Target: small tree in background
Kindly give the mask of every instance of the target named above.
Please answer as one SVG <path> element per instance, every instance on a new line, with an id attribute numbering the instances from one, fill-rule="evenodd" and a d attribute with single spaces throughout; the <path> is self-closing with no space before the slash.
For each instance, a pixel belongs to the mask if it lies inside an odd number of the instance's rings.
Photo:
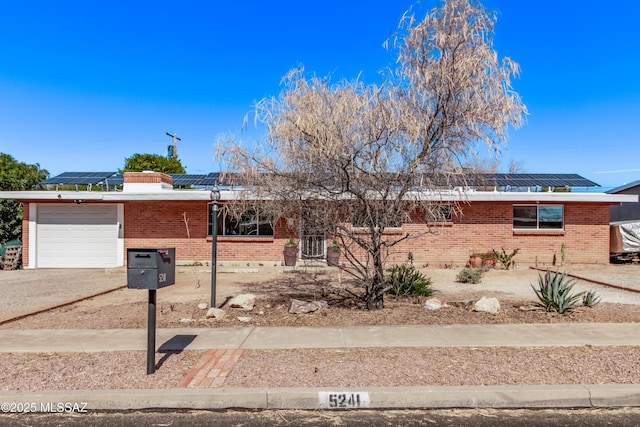
<path id="1" fill-rule="evenodd" d="M 361 297 L 367 309 L 383 309 L 385 261 L 396 245 L 415 236 L 405 232 L 386 232 L 424 214 L 439 197 L 425 197 L 429 191 L 463 184 L 467 169 L 462 167 L 483 142 L 490 151 L 498 152 L 509 126 L 520 127 L 526 108 L 511 87 L 511 77 L 518 73 L 518 66 L 507 57 L 500 62 L 491 42 L 495 19 L 479 2 L 471 0 L 448 0 L 419 20 L 409 11 L 403 16 L 396 35 L 388 42 L 397 54 L 397 67 L 389 71 L 381 85 L 367 85 L 358 80 L 333 83 L 330 78 L 306 77 L 303 68 L 292 69 L 284 78 L 282 91 L 277 98 L 264 99 L 256 104 L 256 117 L 268 127 L 266 139 L 249 148 L 240 141 L 226 140 L 219 148 L 231 171 L 242 176 L 246 191 L 244 200 L 261 200 L 260 209 L 275 219 L 284 218 L 291 229 L 324 230 L 341 243 L 346 263 L 342 268 L 361 282 L 363 291 Z M 246 202 L 236 202 L 236 212 L 246 211 Z"/>
<path id="2" fill-rule="evenodd" d="M 163 156 L 154 154 L 139 154 L 137 153 L 125 159 L 125 163 L 124 168 L 119 171 L 122 172 L 137 172 L 148 171 L 161 172 L 167 174 L 185 174 L 185 169 L 178 158 L 167 158 Z"/>
<path id="3" fill-rule="evenodd" d="M 30 165 L 25 163 L 19 162 L 9 155 L 4 153 L 0 153 L 0 191 L 21 191 L 34 189 L 40 183 L 46 180 L 49 176 L 48 170 L 40 169 L 39 164 Z M 0 244 L 15 239 L 20 239 L 22 230 L 22 216 L 23 214 L 22 205 L 16 203 L 12 200 L 0 200 Z"/>

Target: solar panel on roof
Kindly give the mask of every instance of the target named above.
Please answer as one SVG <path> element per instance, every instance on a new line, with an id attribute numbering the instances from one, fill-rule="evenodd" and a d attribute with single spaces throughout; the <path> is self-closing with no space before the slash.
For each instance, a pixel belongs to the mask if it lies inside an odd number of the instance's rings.
<path id="1" fill-rule="evenodd" d="M 199 174 L 171 174 L 172 180 L 173 185 L 184 186 L 201 186 L 203 181 L 207 175 Z"/>
<path id="2" fill-rule="evenodd" d="M 504 173 L 496 173 L 494 174 L 478 174 L 468 176 L 466 183 L 462 180 L 454 180 L 454 185 L 467 185 L 479 187 L 515 187 L 519 188 L 534 187 L 599 187 L 596 183 L 576 174 L 532 174 L 520 173 L 516 174 Z M 101 183 L 105 185 L 122 185 L 124 180 L 122 174 L 114 172 L 65 172 L 57 176 L 48 179 L 41 184 L 58 185 L 93 185 Z M 202 174 L 172 174 L 173 185 L 178 186 L 211 187 L 215 185 L 242 185 L 242 178 L 237 175 L 225 175 L 224 183 L 221 177 L 221 173 L 213 172 L 206 175 Z"/>
<path id="3" fill-rule="evenodd" d="M 595 187 L 600 185 L 576 174 L 515 174 L 499 173 L 497 174 L 482 174 L 484 182 L 488 184 L 494 182 L 496 186 L 505 187 L 511 186 L 514 187 L 561 187 L 565 186 L 572 187 Z"/>
<path id="4" fill-rule="evenodd" d="M 124 182 L 124 178 L 122 174 L 121 173 L 117 173 L 105 179 L 104 184 L 107 185 L 122 185 Z"/>
<path id="5" fill-rule="evenodd" d="M 92 185 L 97 184 L 109 177 L 115 174 L 115 172 L 65 172 L 57 176 L 45 180 L 42 184 L 49 184 L 53 185 L 57 184 L 66 185 Z"/>

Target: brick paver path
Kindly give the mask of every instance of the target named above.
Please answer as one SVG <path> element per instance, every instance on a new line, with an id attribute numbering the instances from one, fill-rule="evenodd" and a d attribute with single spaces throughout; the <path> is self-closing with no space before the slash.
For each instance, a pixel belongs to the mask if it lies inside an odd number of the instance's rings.
<path id="1" fill-rule="evenodd" d="M 213 349 L 206 352 L 202 357 L 185 376 L 179 383 L 177 387 L 221 387 L 227 377 L 242 354 L 244 350 L 240 349 Z"/>

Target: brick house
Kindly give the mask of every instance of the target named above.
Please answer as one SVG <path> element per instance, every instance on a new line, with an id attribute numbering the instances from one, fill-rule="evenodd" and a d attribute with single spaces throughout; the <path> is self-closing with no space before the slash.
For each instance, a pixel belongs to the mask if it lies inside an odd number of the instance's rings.
<path id="1" fill-rule="evenodd" d="M 126 249 L 137 247 L 175 247 L 177 263 L 201 262 L 206 263 L 211 259 L 211 205 L 209 189 L 174 189 L 171 176 L 158 173 L 124 173 L 120 191 L 40 191 L 0 192 L 0 198 L 11 199 L 23 204 L 23 263 L 26 268 L 109 268 L 123 266 L 126 261 Z M 439 192 L 436 200 L 447 214 L 434 224 L 426 215 L 418 213 L 414 221 L 387 232 L 409 232 L 418 236 L 396 246 L 389 259 L 401 261 L 411 252 L 416 263 L 464 265 L 472 253 L 504 248 L 508 252 L 518 247 L 517 263 L 549 265 L 561 256 L 561 248 L 565 247 L 566 261 L 572 263 L 609 263 L 609 206 L 638 201 L 638 195 L 610 194 L 590 191 L 576 192 L 529 191 L 521 185 L 513 191 L 454 190 Z M 217 258 L 219 263 L 230 265 L 281 265 L 283 258 L 283 246 L 289 235 L 297 236 L 301 240 L 300 258 L 323 259 L 327 243 L 324 236 L 306 236 L 288 229 L 283 220 L 273 224 L 260 218 L 237 221 L 222 215 L 218 218 Z M 238 196 L 233 188 L 222 186 L 220 205 Z M 454 214 L 448 207 L 453 203 L 460 203 L 461 215 Z M 48 184 L 57 182 L 53 177 Z"/>

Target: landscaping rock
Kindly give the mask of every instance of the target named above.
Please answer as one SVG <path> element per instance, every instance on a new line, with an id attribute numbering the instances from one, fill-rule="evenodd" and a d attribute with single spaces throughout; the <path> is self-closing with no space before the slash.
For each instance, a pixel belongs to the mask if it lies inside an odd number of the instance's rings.
<path id="1" fill-rule="evenodd" d="M 255 305 L 256 297 L 254 294 L 241 294 L 229 300 L 229 306 L 233 308 L 240 308 L 249 311 L 253 309 Z"/>
<path id="2" fill-rule="evenodd" d="M 251 317 L 237 317 L 237 319 L 241 322 L 246 323 L 251 321 Z"/>
<path id="3" fill-rule="evenodd" d="M 428 310 L 437 310 L 447 305 L 444 302 L 438 298 L 433 297 L 435 298 L 430 298 L 425 301 L 424 308 Z"/>
<path id="4" fill-rule="evenodd" d="M 488 298 L 487 297 L 483 297 L 475 303 L 474 307 L 474 311 L 481 312 L 486 312 L 494 314 L 500 311 L 500 305 L 497 299 L 492 297 Z"/>
<path id="5" fill-rule="evenodd" d="M 208 308 L 208 304 L 206 303 L 199 303 L 198 305 L 198 309 L 202 310 L 206 310 Z"/>
<path id="6" fill-rule="evenodd" d="M 222 319 L 226 316 L 226 312 L 222 309 L 216 308 L 211 308 L 207 311 L 206 316 L 206 318 L 209 318 Z"/>
<path id="7" fill-rule="evenodd" d="M 307 313 L 314 312 L 321 309 L 327 309 L 329 304 L 325 301 L 315 301 L 307 302 L 299 300 L 293 299 L 292 298 L 289 313 L 294 314 L 302 314 Z"/>

